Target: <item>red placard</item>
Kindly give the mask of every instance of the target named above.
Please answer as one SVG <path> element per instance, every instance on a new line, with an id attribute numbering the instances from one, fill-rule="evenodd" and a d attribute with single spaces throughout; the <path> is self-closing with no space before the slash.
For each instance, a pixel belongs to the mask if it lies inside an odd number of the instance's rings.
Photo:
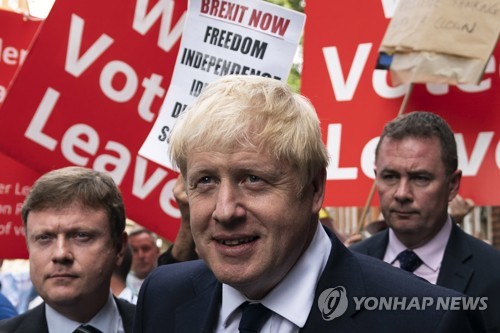
<path id="1" fill-rule="evenodd" d="M 28 257 L 20 213 L 21 207 L 27 192 L 34 181 L 38 178 L 39 174 L 16 161 L 0 153 L 0 163 L 2 172 L 0 178 L 0 258 L 12 259 Z M 21 14 L 0 9 L 0 109 L 5 98 L 12 79 L 16 71 L 22 64 L 27 55 L 30 44 L 42 21 L 31 17 L 26 17 Z"/>
<path id="2" fill-rule="evenodd" d="M 21 208 L 26 196 L 34 181 L 39 177 L 38 173 L 10 158 L 0 153 L 0 163 L 2 171 L 0 185 L 0 258 L 11 259 L 15 259 L 28 258 L 28 255 L 21 216 Z"/>
<path id="3" fill-rule="evenodd" d="M 22 64 L 27 55 L 30 44 L 42 21 L 38 19 L 30 17 L 26 17 L 21 14 L 0 9 L 0 98 L 0 108 L 6 97 L 9 86 L 14 75 L 17 70 Z"/>
<path id="4" fill-rule="evenodd" d="M 158 112 L 169 84 L 179 45 L 187 5 L 187 1 L 164 1 L 132 0 L 86 1 L 67 0 L 56 1 L 11 89 L 0 113 L 0 130 L 2 134 L 0 150 L 40 172 L 69 165 L 79 165 L 109 172 L 119 186 L 124 196 L 128 217 L 166 238 L 173 241 L 179 225 L 179 214 L 172 192 L 177 174 L 140 157 L 137 153 L 151 127 Z"/>
<path id="5" fill-rule="evenodd" d="M 302 93 L 311 99 L 321 119 L 324 138 L 331 156 L 331 164 L 329 168 L 325 206 L 365 206 L 373 181 L 374 148 L 385 123 L 397 116 L 407 86 L 391 87 L 388 71 L 375 70 L 379 47 L 397 2 L 389 0 L 359 2 L 309 1 L 306 7 L 307 17 L 304 40 L 304 61 L 302 77 Z M 459 157 L 459 167 L 464 171 L 460 195 L 473 199 L 477 205 L 500 205 L 500 192 L 491 184 L 500 184 L 500 70 L 498 64 L 500 57 L 500 46 L 497 45 L 480 85 L 453 86 L 429 84 L 416 84 L 405 112 L 417 110 L 431 111 L 444 117 L 450 124 L 456 134 Z M 375 195 L 372 205 L 377 206 L 379 201 Z"/>

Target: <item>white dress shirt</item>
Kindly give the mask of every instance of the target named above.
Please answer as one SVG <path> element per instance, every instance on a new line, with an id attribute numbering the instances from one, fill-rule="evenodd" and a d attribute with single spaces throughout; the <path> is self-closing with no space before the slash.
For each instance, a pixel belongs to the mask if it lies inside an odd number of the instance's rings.
<path id="1" fill-rule="evenodd" d="M 141 279 L 137 277 L 133 271 L 130 271 L 127 276 L 126 281 L 126 285 L 132 292 L 135 296 L 136 297 L 138 297 L 139 292 L 142 285 L 145 279 Z"/>
<path id="2" fill-rule="evenodd" d="M 452 220 L 448 215 L 448 219 L 436 236 L 419 248 L 412 249 L 419 257 L 422 260 L 423 264 L 416 269 L 413 273 L 418 276 L 434 284 L 436 284 L 445 250 L 452 228 Z M 391 264 L 396 267 L 400 267 L 399 260 L 396 259 L 399 253 L 407 249 L 405 245 L 399 240 L 392 229 L 389 229 L 389 240 L 383 260 L 386 262 Z"/>
<path id="3" fill-rule="evenodd" d="M 87 323 L 82 323 L 71 320 L 58 312 L 45 303 L 46 317 L 49 333 L 69 333 L 74 331 L 78 327 L 83 324 L 91 325 L 98 329 L 104 333 L 124 333 L 123 322 L 114 299 L 110 291 L 108 300 L 104 307 Z"/>
<path id="4" fill-rule="evenodd" d="M 121 299 L 123 299 L 133 304 L 136 304 L 137 302 L 137 295 L 135 295 L 129 287 L 125 287 L 117 297 Z"/>
<path id="5" fill-rule="evenodd" d="M 294 266 L 279 284 L 259 302 L 274 312 L 262 328 L 261 333 L 279 332 L 284 333 L 297 333 L 305 324 L 313 305 L 316 287 L 328 260 L 332 246 L 331 241 L 320 223 L 318 222 L 317 230 L 309 246 Z M 238 332 L 238 327 L 241 316 L 241 310 L 239 306 L 246 301 L 254 301 L 248 299 L 241 293 L 228 285 L 222 284 L 222 304 L 215 333 L 228 332 Z"/>

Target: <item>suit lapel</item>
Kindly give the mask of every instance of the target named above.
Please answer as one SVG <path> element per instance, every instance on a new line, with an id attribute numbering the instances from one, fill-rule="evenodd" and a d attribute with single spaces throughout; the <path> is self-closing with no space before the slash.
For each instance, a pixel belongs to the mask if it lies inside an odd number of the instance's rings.
<path id="1" fill-rule="evenodd" d="M 356 313 L 355 304 L 349 301 L 346 312 L 342 315 L 330 321 L 324 320 L 318 305 L 318 301 L 321 293 L 327 289 L 341 286 L 345 288 L 348 299 L 353 299 L 353 297 L 361 297 L 366 295 L 363 279 L 363 274 L 358 264 L 357 260 L 350 251 L 345 248 L 337 238 L 332 237 L 332 249 L 326 267 L 320 278 L 315 294 L 315 300 L 311 309 L 307 322 L 300 332 L 305 333 L 311 333 L 329 331 L 333 330 L 341 332 L 347 331 L 352 332 L 358 331 L 355 324 L 353 317 Z"/>
<path id="2" fill-rule="evenodd" d="M 383 260 L 388 243 L 389 237 L 389 230 L 388 228 L 372 236 L 372 238 L 369 246 L 367 250 L 366 254 L 380 259 Z"/>
<path id="3" fill-rule="evenodd" d="M 39 305 L 30 311 L 23 321 L 18 327 L 15 333 L 48 333 L 48 328 L 45 313 L 45 304 L 44 302 Z"/>
<path id="4" fill-rule="evenodd" d="M 135 306 L 131 304 L 128 304 L 128 302 L 120 299 L 116 297 L 114 297 L 114 299 L 121 317 L 122 318 L 122 322 L 125 333 L 132 333 L 133 329 L 133 320 L 135 313 Z"/>
<path id="5" fill-rule="evenodd" d="M 205 272 L 201 275 L 193 278 L 193 284 L 195 288 L 196 297 L 190 302 L 176 310 L 176 332 L 213 332 L 218 319 L 222 295 L 222 286 L 215 278 L 211 272 L 207 268 Z"/>
<path id="6" fill-rule="evenodd" d="M 436 284 L 442 286 L 464 293 L 466 292 L 469 282 L 474 272 L 472 268 L 464 263 L 473 255 L 466 240 L 466 237 L 463 231 L 453 222 L 452 230 L 445 251 L 441 265 L 440 270 Z M 366 253 L 371 256 L 383 259 L 388 243 L 388 229 L 372 236 L 373 240 Z"/>
<path id="7" fill-rule="evenodd" d="M 323 319 L 322 314 L 318 306 L 318 298 L 324 290 L 340 286 L 346 289 L 348 299 L 366 296 L 363 275 L 357 260 L 351 252 L 345 248 L 337 238 L 332 237 L 332 249 L 326 267 L 320 278 L 315 293 L 315 299 L 306 324 L 300 331 L 304 333 L 315 333 L 333 329 L 339 331 L 345 331 L 354 332 L 358 331 L 353 316 L 357 313 L 354 302 L 349 302 L 346 312 L 341 316 L 330 321 Z M 208 268 L 205 273 L 193 279 L 193 285 L 197 287 L 196 296 L 193 300 L 176 311 L 176 332 L 213 332 L 218 319 L 222 298 L 222 285 L 215 278 Z M 198 314 L 197 318 L 193 318 L 193 314 Z"/>
<path id="8" fill-rule="evenodd" d="M 469 282 L 474 272 L 473 268 L 464 263 L 473 256 L 472 252 L 466 240 L 466 237 L 464 233 L 454 222 L 453 225 L 449 240 L 446 247 L 437 282 L 437 285 L 443 286 L 464 293 L 466 293 Z"/>

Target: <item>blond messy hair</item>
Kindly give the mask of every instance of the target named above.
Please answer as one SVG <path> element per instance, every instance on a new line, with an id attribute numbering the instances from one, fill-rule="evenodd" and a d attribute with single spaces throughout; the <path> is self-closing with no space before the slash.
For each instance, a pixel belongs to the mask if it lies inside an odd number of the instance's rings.
<path id="1" fill-rule="evenodd" d="M 187 160 L 191 152 L 216 150 L 222 152 L 229 152 L 249 148 L 267 152 L 281 162 L 286 162 L 295 167 L 301 176 L 300 182 L 302 187 L 313 179 L 319 171 L 326 168 L 328 163 L 328 153 L 322 141 L 319 120 L 314 108 L 307 98 L 293 92 L 288 85 L 275 79 L 254 76 L 228 75 L 208 85 L 199 97 L 183 114 L 174 128 L 170 140 L 170 157 L 174 165 L 178 167 L 182 174 L 186 174 Z"/>

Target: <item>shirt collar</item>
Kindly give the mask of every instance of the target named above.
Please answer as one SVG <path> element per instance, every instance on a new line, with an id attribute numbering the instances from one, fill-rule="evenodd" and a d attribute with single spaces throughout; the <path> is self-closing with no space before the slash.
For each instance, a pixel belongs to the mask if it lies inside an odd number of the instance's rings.
<path id="1" fill-rule="evenodd" d="M 121 317 L 111 292 L 110 292 L 107 303 L 105 305 L 89 322 L 85 323 L 76 322 L 64 316 L 51 307 L 45 302 L 46 317 L 49 333 L 62 333 L 73 332 L 78 327 L 83 324 L 88 324 L 93 326 L 104 332 L 123 332 L 123 326 Z"/>
<path id="2" fill-rule="evenodd" d="M 450 217 L 448 216 L 447 220 L 439 232 L 428 242 L 422 246 L 414 249 L 413 250 L 419 257 L 425 265 L 434 271 L 437 271 L 440 267 L 444 254 L 445 249 L 452 229 L 452 222 Z M 389 228 L 389 240 L 384 260 L 392 265 L 395 261 L 398 254 L 408 248 L 399 240 L 393 230 Z"/>
<path id="3" fill-rule="evenodd" d="M 314 301 L 314 297 L 317 283 L 325 267 L 329 257 L 332 245 L 330 239 L 320 223 L 318 222 L 317 230 L 309 246 L 303 254 L 285 277 L 273 290 L 260 301 L 265 306 L 270 309 L 275 313 L 285 318 L 299 327 L 303 327 L 307 320 L 309 313 Z M 242 293 L 228 285 L 223 284 L 222 289 L 222 304 L 220 318 L 223 322 L 226 328 L 230 322 L 240 317 L 240 312 L 236 311 L 241 304 L 249 300 Z"/>

